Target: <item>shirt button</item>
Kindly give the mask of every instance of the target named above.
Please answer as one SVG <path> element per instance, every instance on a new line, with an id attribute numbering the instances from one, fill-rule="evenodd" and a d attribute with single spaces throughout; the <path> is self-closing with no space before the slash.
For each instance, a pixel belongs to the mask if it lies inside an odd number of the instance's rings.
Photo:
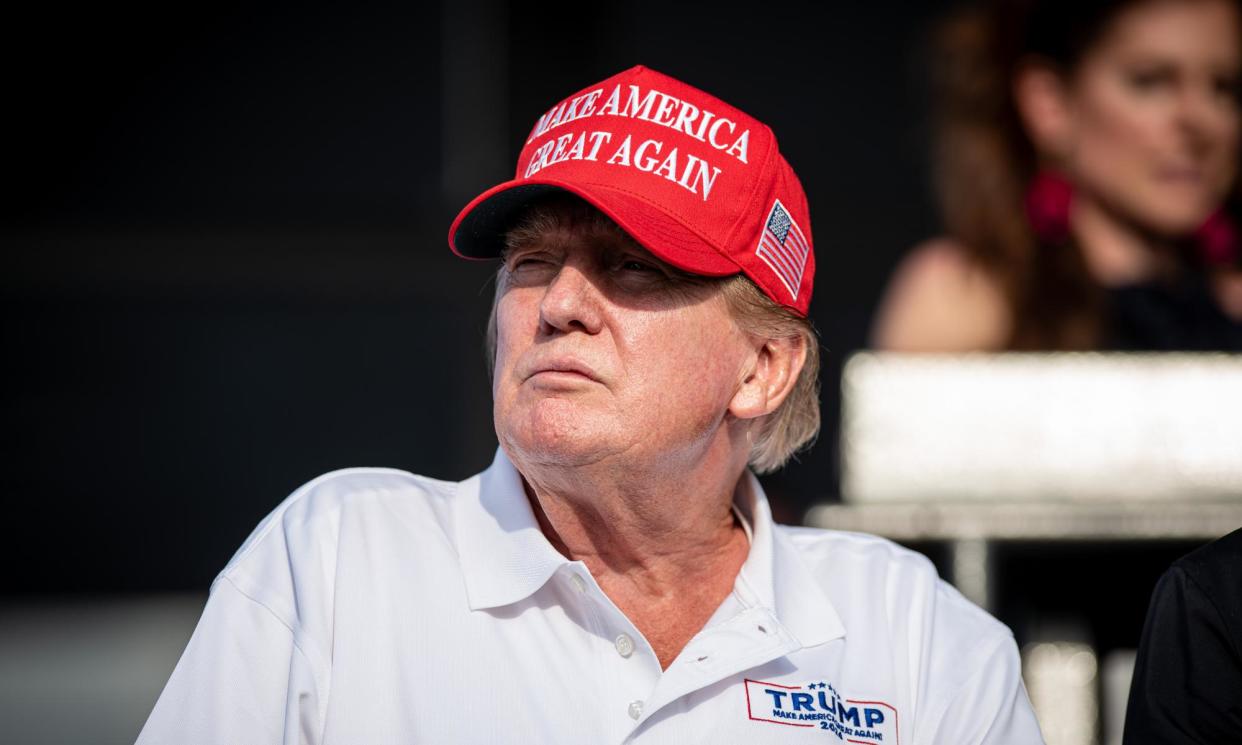
<path id="1" fill-rule="evenodd" d="M 635 700 L 628 705 L 628 713 L 631 718 L 635 720 L 639 719 L 642 715 L 643 701 L 639 700 Z"/>
<path id="2" fill-rule="evenodd" d="M 575 589 L 580 593 L 586 593 L 586 583 L 579 574 L 571 574 L 571 582 Z"/>
<path id="3" fill-rule="evenodd" d="M 624 658 L 630 657 L 634 650 L 634 643 L 631 637 L 624 633 L 622 633 L 615 638 L 615 647 L 618 653 Z M 641 701 L 639 705 L 641 708 Z"/>

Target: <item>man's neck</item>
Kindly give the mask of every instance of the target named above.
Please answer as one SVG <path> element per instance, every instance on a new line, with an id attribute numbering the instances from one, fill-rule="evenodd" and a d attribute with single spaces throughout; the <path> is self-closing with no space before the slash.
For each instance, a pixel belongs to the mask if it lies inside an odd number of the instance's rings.
<path id="1" fill-rule="evenodd" d="M 566 558 L 583 561 L 606 594 L 625 613 L 654 648 L 663 668 L 668 666 L 691 637 L 700 630 L 730 591 L 749 550 L 748 538 L 732 513 L 733 498 L 744 470 L 743 464 L 702 463 L 680 474 L 644 473 L 616 464 L 600 464 L 592 468 L 574 467 L 572 476 L 538 468 L 523 472 L 527 493 L 544 534 Z"/>

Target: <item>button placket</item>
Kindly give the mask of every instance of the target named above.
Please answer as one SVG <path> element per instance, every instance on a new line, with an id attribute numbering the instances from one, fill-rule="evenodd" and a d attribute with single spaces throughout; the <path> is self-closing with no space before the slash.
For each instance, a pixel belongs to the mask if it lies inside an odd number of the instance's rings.
<path id="1" fill-rule="evenodd" d="M 751 608 L 702 633 L 688 645 L 686 652 L 665 671 L 651 694 L 644 699 L 643 706 L 648 713 L 654 713 L 671 702 L 705 688 L 719 681 L 783 656 L 801 648 L 801 644 L 785 630 L 776 618 L 766 609 Z"/>
<path id="2" fill-rule="evenodd" d="M 600 650 L 605 652 L 610 659 L 599 671 L 599 682 L 609 690 L 607 707 L 612 712 L 611 717 L 618 742 L 626 741 L 642 723 L 646 714 L 651 711 L 650 700 L 657 687 L 662 672 L 656 656 L 626 615 L 602 591 L 587 593 L 594 601 L 603 633 L 599 634 Z"/>

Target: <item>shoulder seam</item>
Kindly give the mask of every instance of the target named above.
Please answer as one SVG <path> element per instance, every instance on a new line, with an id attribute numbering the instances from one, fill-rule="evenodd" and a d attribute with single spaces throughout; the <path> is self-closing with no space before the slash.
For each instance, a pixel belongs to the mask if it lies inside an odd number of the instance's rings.
<path id="1" fill-rule="evenodd" d="M 311 664 L 316 688 L 316 697 L 322 697 L 322 685 L 319 679 L 319 672 L 317 666 L 318 657 L 309 653 L 303 647 L 298 634 L 293 625 L 284 619 L 269 606 L 241 588 L 232 578 L 222 573 L 217 581 L 222 580 L 226 582 L 243 597 L 262 609 L 289 632 L 293 647 Z"/>
<path id="2" fill-rule="evenodd" d="M 292 624 L 283 618 L 268 605 L 244 590 L 229 576 L 225 573 L 221 573 L 217 581 L 225 581 L 242 596 L 256 605 L 262 608 L 285 628 L 290 633 L 294 646 L 305 656 L 309 659 L 309 655 L 301 648 L 301 644 L 298 640 L 298 635 Z"/>

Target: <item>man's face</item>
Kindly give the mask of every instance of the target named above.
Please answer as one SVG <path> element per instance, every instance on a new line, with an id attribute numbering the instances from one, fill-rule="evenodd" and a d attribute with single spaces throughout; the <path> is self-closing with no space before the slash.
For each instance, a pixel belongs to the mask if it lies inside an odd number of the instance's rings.
<path id="1" fill-rule="evenodd" d="M 698 459 L 717 436 L 755 348 L 732 320 L 717 283 L 686 278 L 623 235 L 612 230 L 567 219 L 508 252 L 497 307 L 497 345 L 493 385 L 495 426 L 501 443 L 514 461 L 568 466 L 585 465 L 623 454 L 621 462 L 671 467 Z"/>

